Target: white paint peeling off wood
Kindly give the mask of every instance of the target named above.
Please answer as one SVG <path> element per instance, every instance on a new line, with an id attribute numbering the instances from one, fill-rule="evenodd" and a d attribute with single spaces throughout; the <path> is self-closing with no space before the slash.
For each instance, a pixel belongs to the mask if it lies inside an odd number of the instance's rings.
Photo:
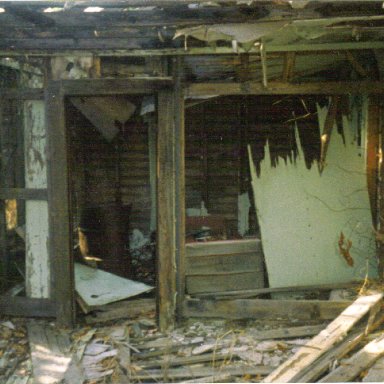
<path id="1" fill-rule="evenodd" d="M 269 163 L 269 150 L 267 146 L 265 158 L 261 164 L 261 173 L 258 179 L 251 156 L 250 161 L 253 187 L 270 286 L 275 287 L 342 282 L 364 277 L 368 270 L 372 275 L 376 275 L 377 271 L 375 256 L 375 241 L 373 233 L 365 170 L 365 149 L 357 146 L 355 133 L 358 122 L 358 114 L 354 111 L 350 122 L 346 117 L 343 122 L 346 139 L 345 147 L 341 137 L 334 128 L 329 147 L 324 171 L 321 177 L 315 165 L 309 171 L 306 167 L 302 151 L 295 163 L 281 163 L 274 169 Z M 341 231 L 353 243 L 350 252 L 355 265 L 351 268 L 340 254 L 338 248 L 338 242 Z M 327 110 L 318 108 L 320 129 L 322 130 Z M 363 126 L 366 119 L 367 104 L 365 100 L 363 107 Z M 365 138 L 364 126 L 361 138 Z"/>
<path id="2" fill-rule="evenodd" d="M 28 296 L 38 298 L 48 298 L 50 293 L 50 268 L 48 254 L 48 205 L 46 201 L 32 201 L 30 200 L 26 202 L 26 287 Z M 46 138 L 45 121 L 45 109 L 43 101 L 28 101 L 24 103 L 24 136 L 25 158 L 25 184 L 26 188 L 47 188 L 47 183 Z"/>

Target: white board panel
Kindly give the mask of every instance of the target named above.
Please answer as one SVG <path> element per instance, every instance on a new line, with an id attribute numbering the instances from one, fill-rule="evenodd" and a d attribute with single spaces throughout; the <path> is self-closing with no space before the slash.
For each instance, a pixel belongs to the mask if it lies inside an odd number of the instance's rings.
<path id="1" fill-rule="evenodd" d="M 372 224 L 365 167 L 365 135 L 363 123 L 362 142 L 360 148 L 356 141 L 356 130 L 359 115 L 355 110 L 350 121 L 345 117 L 343 123 L 346 140 L 345 144 L 334 126 L 330 142 L 324 171 L 321 176 L 316 165 L 307 170 L 301 149 L 296 163 L 280 161 L 274 169 L 271 165 L 268 146 L 266 149 L 265 158 L 261 163 L 260 177 L 256 177 L 256 171 L 250 155 L 250 162 L 253 188 L 270 286 L 277 287 L 344 282 L 364 277 L 368 271 L 374 276 L 377 271 L 375 256 L 375 241 Z M 353 267 L 349 266 L 339 251 L 338 244 L 341 231 L 352 244 L 350 253 L 354 261 Z M 322 132 L 327 110 L 318 108 L 320 129 Z M 363 111 L 366 120 L 366 102 Z"/>
<path id="2" fill-rule="evenodd" d="M 150 291 L 154 288 L 143 283 L 120 277 L 102 270 L 92 268 L 83 264 L 75 263 L 75 287 L 77 292 L 88 306 L 99 306 L 128 298 Z"/>

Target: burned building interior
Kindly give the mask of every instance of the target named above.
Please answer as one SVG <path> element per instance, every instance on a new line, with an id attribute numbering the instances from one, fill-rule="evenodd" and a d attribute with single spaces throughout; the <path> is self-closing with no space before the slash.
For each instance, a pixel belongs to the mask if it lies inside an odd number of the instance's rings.
<path id="1" fill-rule="evenodd" d="M 206 382 L 384 382 L 384 193 L 383 140 L 384 10 L 382 1 L 91 0 L 0 0 L 0 382 L 4 384 Z"/>

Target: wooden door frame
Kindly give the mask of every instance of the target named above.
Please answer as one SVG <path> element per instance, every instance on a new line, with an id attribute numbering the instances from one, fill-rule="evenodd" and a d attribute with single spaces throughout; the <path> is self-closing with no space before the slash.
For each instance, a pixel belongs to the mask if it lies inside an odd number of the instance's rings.
<path id="1" fill-rule="evenodd" d="M 92 79 L 51 81 L 45 93 L 46 109 L 46 122 L 48 141 L 48 193 L 49 215 L 49 251 L 52 268 L 52 298 L 56 304 L 56 315 L 59 325 L 73 326 L 75 322 L 75 299 L 74 272 L 72 252 L 72 235 L 70 219 L 70 202 L 68 148 L 69 143 L 65 115 L 65 98 L 72 96 L 97 96 L 120 95 L 158 95 L 157 166 L 157 271 L 157 304 L 160 328 L 164 330 L 173 327 L 176 316 L 176 297 L 184 294 L 176 289 L 179 285 L 176 281 L 178 275 L 177 266 L 181 263 L 176 260 L 183 256 L 185 245 L 184 229 L 180 230 L 180 224 L 184 225 L 184 165 L 183 98 L 180 91 L 175 92 L 173 78 L 147 78 L 145 79 Z"/>

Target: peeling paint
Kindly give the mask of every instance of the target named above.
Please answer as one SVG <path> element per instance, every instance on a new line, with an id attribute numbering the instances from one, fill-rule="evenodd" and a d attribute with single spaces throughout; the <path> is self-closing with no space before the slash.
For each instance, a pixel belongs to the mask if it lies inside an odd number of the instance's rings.
<path id="1" fill-rule="evenodd" d="M 26 288 L 28 296 L 36 298 L 48 298 L 50 294 L 50 261 L 48 255 L 48 203 L 45 201 L 32 201 L 30 200 L 26 202 Z M 26 188 L 47 188 L 46 134 L 45 123 L 45 107 L 43 101 L 28 101 L 24 103 L 24 137 L 25 159 L 25 184 Z"/>
<path id="2" fill-rule="evenodd" d="M 365 142 L 361 139 L 361 146 L 358 145 L 358 125 L 362 122 L 361 138 L 365 138 L 365 130 L 367 103 L 366 99 L 363 104 L 363 118 L 353 111 L 350 120 L 343 116 L 343 122 L 346 144 L 340 135 L 332 135 L 328 151 L 325 168 L 321 176 L 316 167 L 306 168 L 303 153 L 300 148 L 296 162 L 280 163 L 275 169 L 268 163 L 269 149 L 267 145 L 265 159 L 261 163 L 260 177 L 257 177 L 251 153 L 249 153 L 253 187 L 270 286 L 274 287 L 341 282 L 364 277 L 369 272 L 373 277 L 378 273 L 375 256 L 375 240 L 372 228 L 372 221 L 368 195 L 365 168 Z M 352 243 L 350 253 L 354 260 L 353 268 L 348 264 L 339 251 L 338 243 L 341 231 Z M 322 129 L 326 117 L 327 109 L 318 107 L 319 124 Z"/>

